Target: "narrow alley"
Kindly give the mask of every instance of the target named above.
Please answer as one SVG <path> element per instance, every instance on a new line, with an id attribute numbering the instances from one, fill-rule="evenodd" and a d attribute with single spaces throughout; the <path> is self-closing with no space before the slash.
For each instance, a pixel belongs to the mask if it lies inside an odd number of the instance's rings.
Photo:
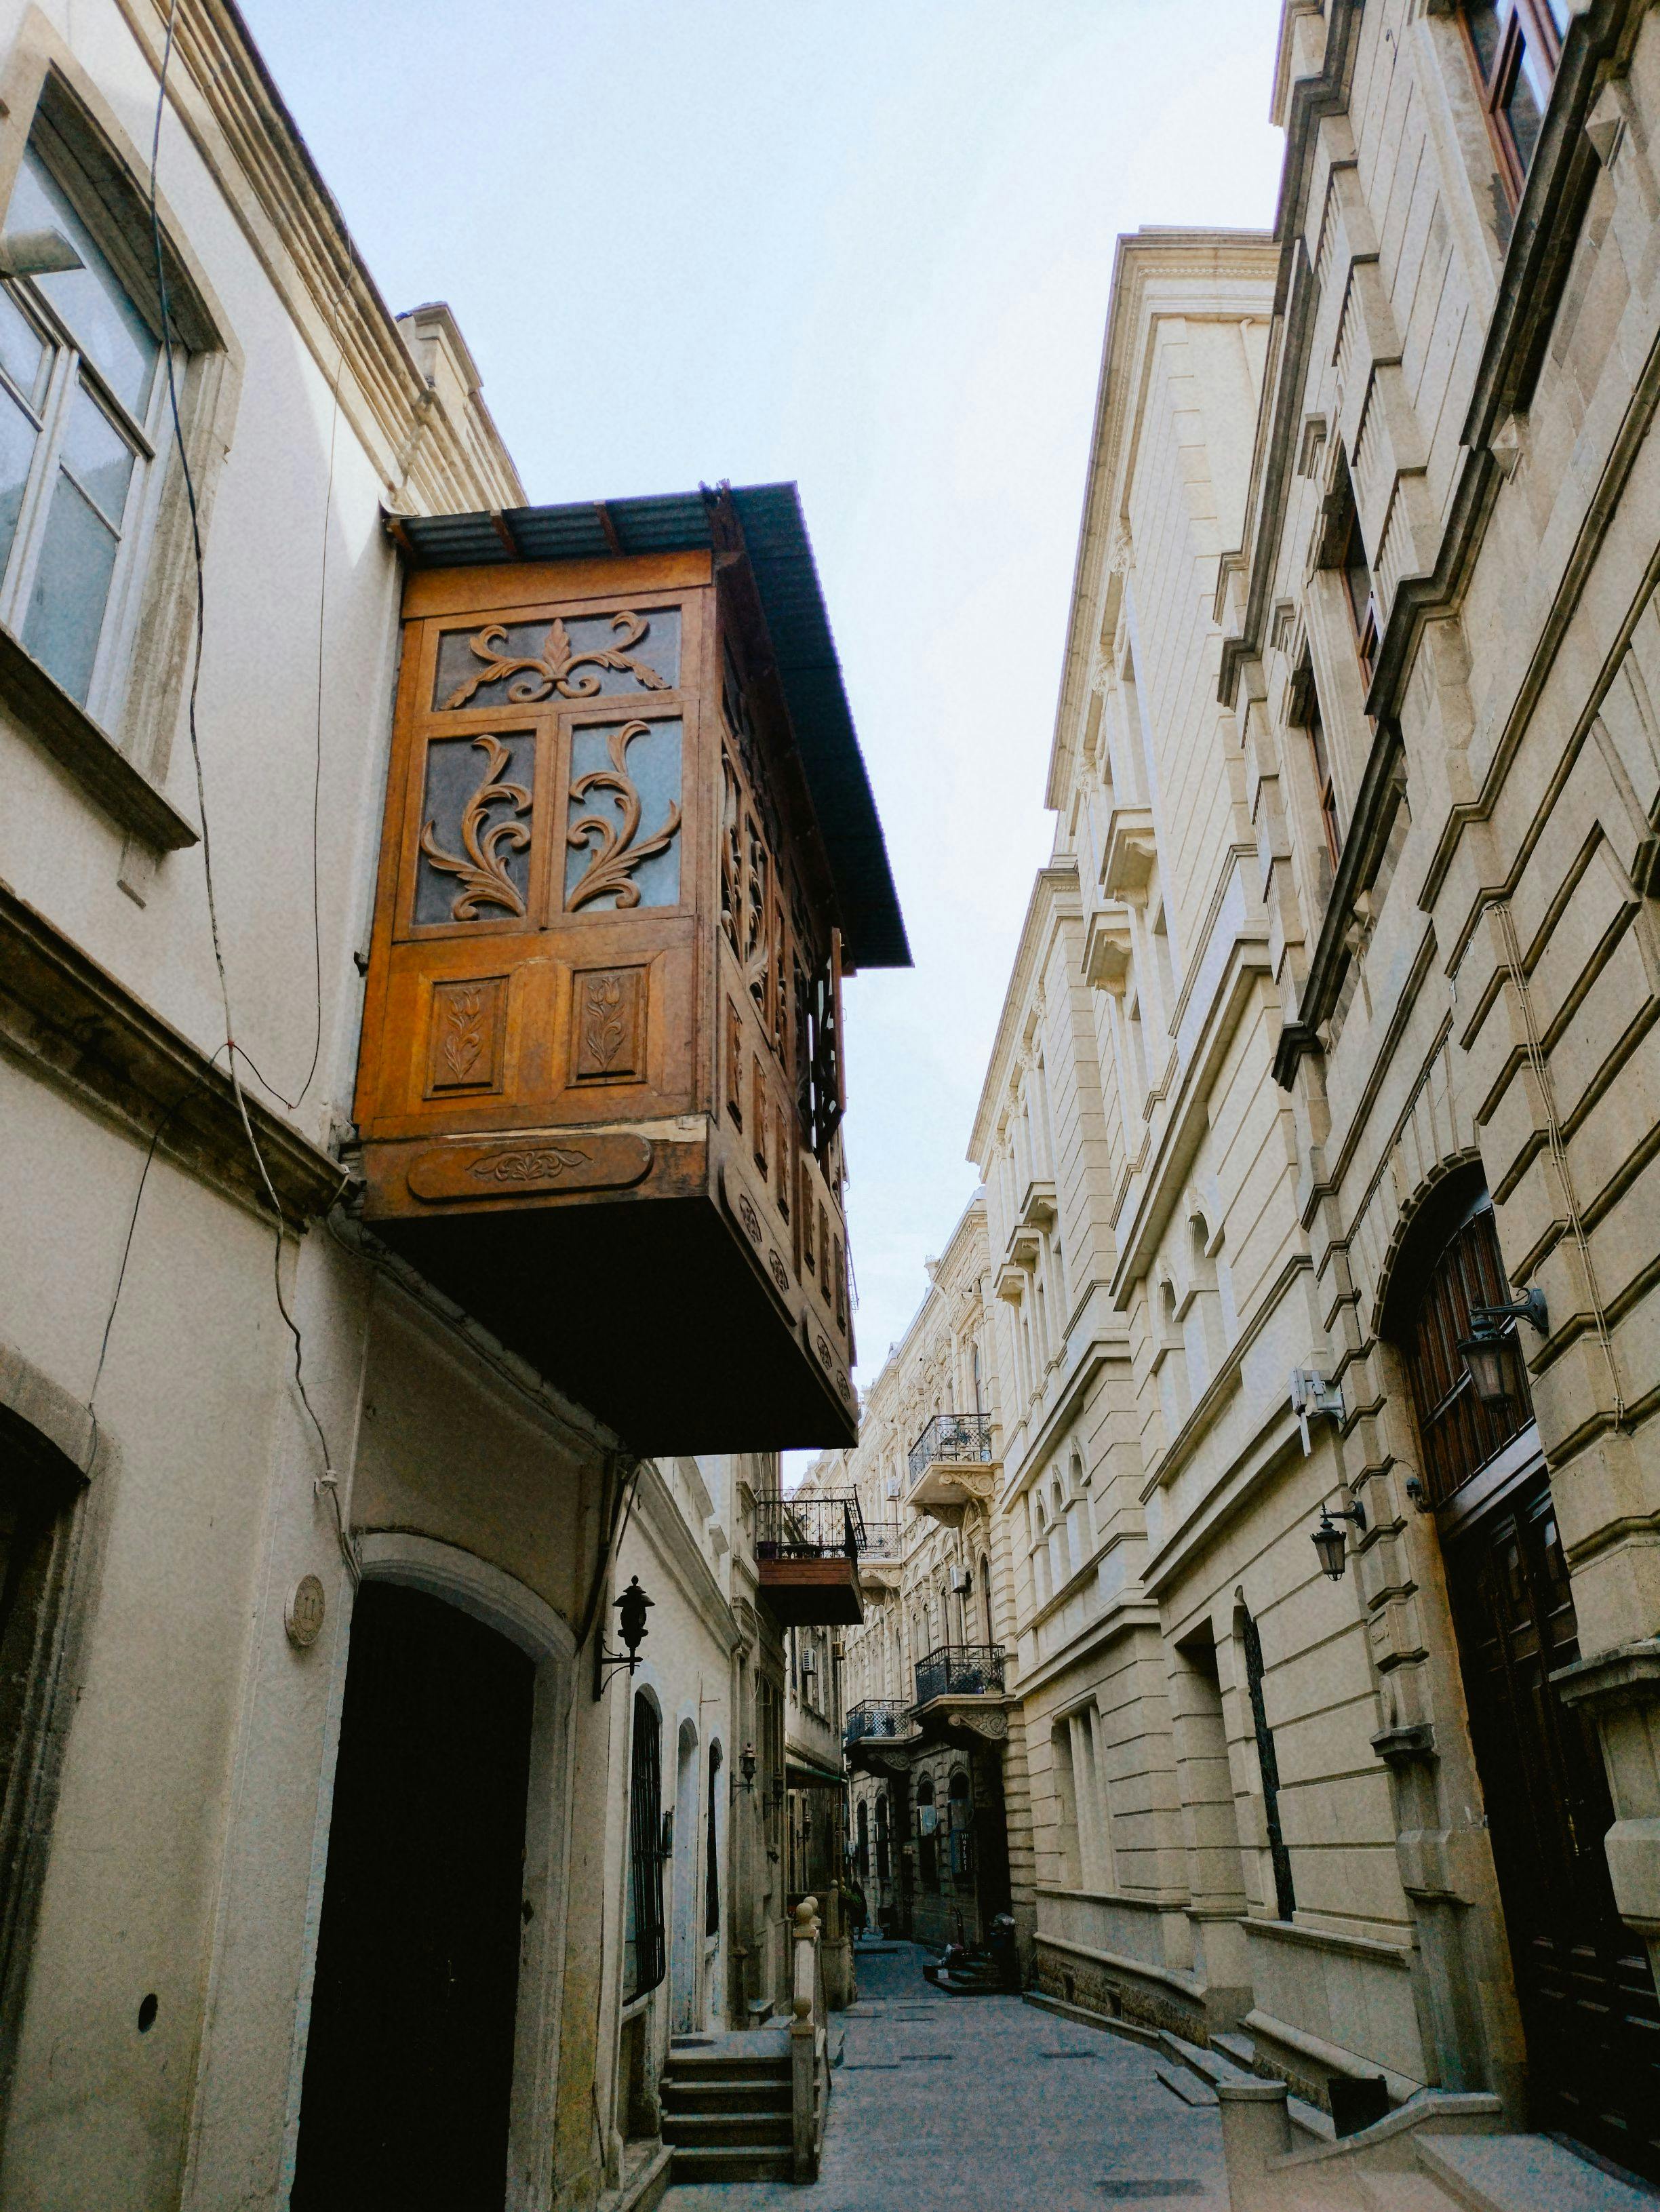
<path id="1" fill-rule="evenodd" d="M 796 2212 L 903 2212 L 925 2200 L 933 2212 L 1082 2212 L 1082 2208 L 1180 2203 L 1197 2212 L 1221 2212 L 1228 2203 L 1217 2110 L 1190 2108 L 1158 2080 L 1153 2053 L 1132 2041 L 1074 2024 L 1012 1996 L 952 1999 L 923 1979 L 921 1947 L 903 1943 L 860 1950 L 858 2002 L 835 2020 L 846 2025 L 842 2063 L 836 2069 L 819 2181 L 805 2193 L 787 2182 L 672 2186 L 662 2200 L 664 2212 L 767 2212 L 789 2205 Z"/>

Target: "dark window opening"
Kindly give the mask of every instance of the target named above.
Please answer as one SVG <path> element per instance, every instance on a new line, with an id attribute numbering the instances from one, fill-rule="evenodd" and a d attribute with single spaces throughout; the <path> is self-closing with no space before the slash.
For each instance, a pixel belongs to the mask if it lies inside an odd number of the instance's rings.
<path id="1" fill-rule="evenodd" d="M 666 1968 L 660 1835 L 662 1826 L 660 1719 L 650 1698 L 642 1692 L 635 1693 L 630 1775 L 630 1874 L 625 1946 L 625 1990 L 629 2000 L 659 1985 Z"/>
<path id="2" fill-rule="evenodd" d="M 718 1857 L 717 1813 L 722 1761 L 721 1746 L 717 1743 L 711 1747 L 709 1761 L 706 1852 L 705 1932 L 708 1936 L 719 1935 L 721 1920 L 721 1891 Z"/>
<path id="3" fill-rule="evenodd" d="M 1318 700 L 1310 685 L 1305 713 L 1305 727 L 1311 751 L 1321 821 L 1331 863 L 1335 866 L 1339 859 L 1341 840 L 1331 766 Z"/>

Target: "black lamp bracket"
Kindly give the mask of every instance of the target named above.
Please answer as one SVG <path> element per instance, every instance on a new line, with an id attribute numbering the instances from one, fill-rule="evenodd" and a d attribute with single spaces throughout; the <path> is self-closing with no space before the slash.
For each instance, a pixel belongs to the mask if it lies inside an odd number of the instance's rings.
<path id="1" fill-rule="evenodd" d="M 1471 1323 L 1476 1330 L 1497 1330 L 1506 1320 L 1524 1319 L 1542 1336 L 1548 1332 L 1547 1300 L 1541 1290 L 1535 1286 L 1529 1289 L 1520 1300 L 1506 1304 L 1472 1305 Z"/>
<path id="2" fill-rule="evenodd" d="M 1352 1505 L 1334 1507 L 1322 1504 L 1322 1520 L 1331 1521 L 1346 1521 L 1353 1522 L 1359 1534 L 1364 1534 L 1368 1525 L 1364 1506 L 1359 1501 Z"/>

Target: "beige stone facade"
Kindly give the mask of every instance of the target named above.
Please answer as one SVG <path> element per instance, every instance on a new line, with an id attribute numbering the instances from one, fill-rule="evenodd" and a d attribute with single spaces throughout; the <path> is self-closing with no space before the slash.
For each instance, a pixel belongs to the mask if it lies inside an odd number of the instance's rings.
<path id="1" fill-rule="evenodd" d="M 1037 1985 L 1063 2001 L 1171 2030 L 1334 2110 L 1343 2085 L 1381 2075 L 1393 2104 L 1426 2090 L 1492 2092 L 1509 2124 L 1560 2128 L 1626 2166 L 1656 2170 L 1660 1644 L 1652 1180 L 1660 640 L 1657 621 L 1660 26 L 1640 5 L 1462 7 L 1299 0 L 1284 9 L 1274 102 L 1287 153 L 1273 234 L 1147 230 L 1120 241 L 1046 801 L 1056 837 L 1034 887 L 973 1132 L 982 1401 L 994 1410 L 996 1632 L 1006 1645 L 1013 1890 Z M 944 1401 L 931 1384 L 956 1313 L 939 1281 L 871 1392 L 854 1469 L 879 1490 Z M 904 1644 L 879 1614 L 849 1649 L 848 1694 L 910 1698 Z M 915 1515 L 901 1535 L 903 1608 L 939 1536 Z"/>
<path id="2" fill-rule="evenodd" d="M 866 1619 L 844 1632 L 842 1689 L 850 1788 L 848 1843 L 873 1925 L 933 1944 L 985 1942 L 994 1917 L 1030 1893 L 1025 1763 L 1018 1713 L 1003 1692 L 1012 1606 L 995 1499 L 998 1480 L 996 1367 L 990 1344 L 985 1198 L 976 1196 L 930 1269 L 929 1290 L 900 1344 L 892 1348 L 862 1407 L 860 1442 L 852 1452 L 822 1455 L 803 1486 L 857 1495 L 866 1539 L 860 1566 Z"/>
<path id="3" fill-rule="evenodd" d="M 400 521 L 523 508 L 526 495 L 447 307 L 392 318 L 369 280 L 234 9 L 216 3 L 0 9 L 0 198 L 8 228 L 69 228 L 102 292 L 6 284 L 0 303 L 0 416 L 34 457 L 0 558 L 0 2200 L 37 2210 L 477 2201 L 478 2177 L 453 2172 L 454 2093 L 487 2040 L 498 2077 L 479 2141 L 504 2143 L 495 2200 L 519 2207 L 617 2205 L 664 2177 L 656 2096 L 672 2032 L 745 2026 L 786 1996 L 785 1641 L 757 1589 L 756 1502 L 777 1495 L 774 1451 L 639 1457 L 366 1230 L 351 1204 L 353 1086 L 399 640 Z M 449 1729 L 426 1747 L 455 1823 L 398 1837 L 403 1863 L 460 1850 L 449 1899 L 465 1920 L 474 1889 L 463 1837 L 479 1799 L 502 1792 L 490 1923 L 435 1962 L 417 1925 L 385 2008 L 483 2005 L 422 2083 L 383 2084 L 392 2104 L 343 2110 L 338 1966 L 380 1879 L 360 1863 L 343 1911 L 342 1840 L 386 1779 L 360 1698 L 417 1676 Z M 114 550 L 54 538 L 83 404 L 126 455 Z M 191 520 L 160 356 L 149 170 L 164 37 L 173 16 L 155 196 L 203 556 L 199 675 Z M 636 1575 L 652 1602 L 637 1673 L 598 1665 L 620 1650 L 617 1595 Z M 203 798 L 211 833 L 215 914 L 204 896 Z"/>

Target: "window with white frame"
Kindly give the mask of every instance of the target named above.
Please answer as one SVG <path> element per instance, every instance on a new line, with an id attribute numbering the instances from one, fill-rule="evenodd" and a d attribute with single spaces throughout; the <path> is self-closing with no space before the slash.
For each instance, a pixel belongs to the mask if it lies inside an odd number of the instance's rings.
<path id="1" fill-rule="evenodd" d="M 94 198 L 53 133 L 36 134 L 25 150 L 4 218 L 7 231 L 56 230 L 76 248 L 82 268 L 0 284 L 0 620 L 76 702 L 98 714 L 113 684 L 136 610 L 141 550 L 152 505 L 155 457 L 167 402 L 155 305 L 124 280 L 94 230 Z"/>

